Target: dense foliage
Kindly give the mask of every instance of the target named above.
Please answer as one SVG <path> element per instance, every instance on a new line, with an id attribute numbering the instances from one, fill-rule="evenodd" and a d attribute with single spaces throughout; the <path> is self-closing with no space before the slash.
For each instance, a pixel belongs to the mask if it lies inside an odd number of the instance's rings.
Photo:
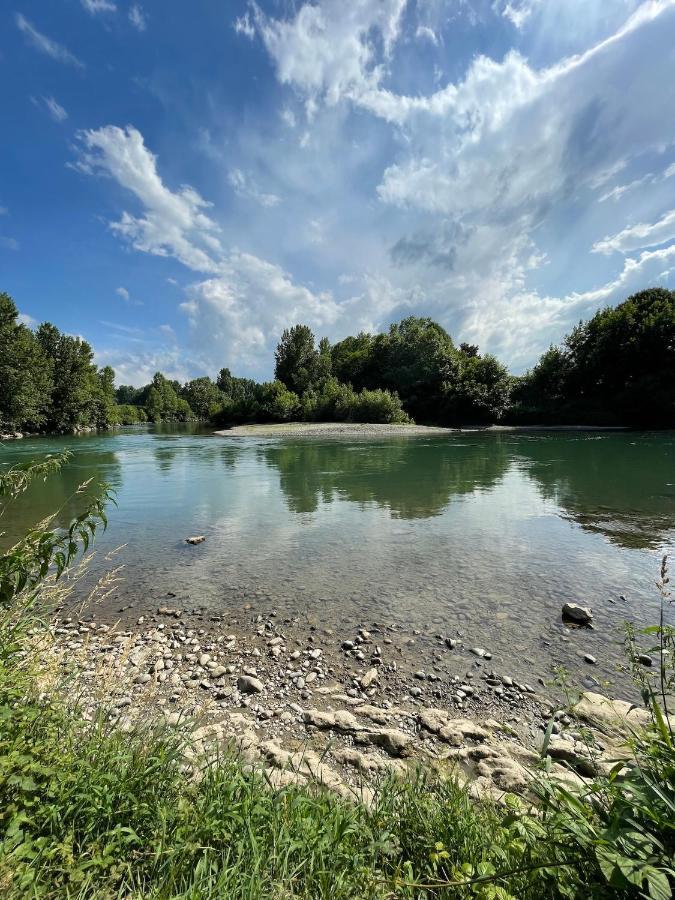
<path id="1" fill-rule="evenodd" d="M 144 388 L 121 385 L 115 390 L 113 369 L 94 365 L 92 349 L 85 341 L 62 333 L 47 322 L 34 331 L 19 323 L 16 306 L 7 294 L 0 294 L 0 431 L 69 431 L 143 422 L 209 420 L 221 425 L 247 422 L 336 421 L 388 423 L 425 422 L 451 426 L 494 423 L 675 426 L 675 292 L 654 288 L 637 293 L 616 307 L 603 309 L 575 328 L 559 347 L 551 347 L 525 376 L 514 378 L 494 356 L 480 353 L 478 347 L 463 343 L 457 347 L 448 333 L 434 320 L 411 316 L 391 325 L 385 333 L 350 336 L 333 345 L 324 337 L 317 343 L 309 326 L 301 324 L 284 330 L 275 353 L 275 381 L 262 383 L 236 376 L 222 367 L 215 382 L 206 375 L 181 384 L 158 372 Z"/>
<path id="2" fill-rule="evenodd" d="M 549 780 L 544 767 L 533 785 L 537 803 L 506 795 L 501 805 L 473 798 L 449 773 L 411 772 L 408 778 L 381 781 L 369 806 L 335 796 L 317 786 L 293 786 L 274 791 L 262 776 L 225 753 L 189 777 L 184 753 L 190 722 L 177 731 L 147 722 L 122 730 L 103 702 L 93 719 L 79 708 L 77 685 L 40 667 L 39 646 L 46 633 L 35 612 L 49 601 L 49 592 L 103 520 L 104 496 L 88 484 L 84 510 L 61 534 L 33 531 L 0 557 L 0 593 L 9 607 L 0 611 L 0 892 L 10 900 L 27 897 L 130 898 L 344 898 L 446 898 L 450 900 L 578 900 L 611 898 L 669 900 L 675 880 L 675 751 L 668 703 L 675 686 L 675 630 L 663 624 L 663 609 L 670 601 L 666 559 L 661 568 L 661 623 L 645 632 L 662 661 L 655 681 L 640 670 L 645 706 L 652 712 L 652 724 L 632 737 L 634 755 L 583 786 Z M 33 479 L 47 477 L 65 461 L 58 457 L 0 472 L 0 520 L 8 503 L 18 500 Z M 628 659 L 635 659 L 637 635 L 629 634 Z"/>
<path id="3" fill-rule="evenodd" d="M 513 415 L 516 420 L 552 423 L 587 423 L 617 425 L 673 426 L 675 422 L 675 292 L 653 287 L 635 294 L 619 305 L 601 310 L 588 321 L 578 325 L 559 347 L 553 347 L 543 355 L 538 364 L 520 380 L 515 390 Z"/>

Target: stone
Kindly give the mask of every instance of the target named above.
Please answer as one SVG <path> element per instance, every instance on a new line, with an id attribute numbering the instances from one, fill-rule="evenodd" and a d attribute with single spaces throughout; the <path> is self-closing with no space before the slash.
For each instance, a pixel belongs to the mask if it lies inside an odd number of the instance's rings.
<path id="1" fill-rule="evenodd" d="M 647 667 L 652 667 L 654 662 L 652 657 L 646 654 L 639 654 L 637 657 L 637 661 L 641 664 Z"/>
<path id="2" fill-rule="evenodd" d="M 583 607 L 574 603 L 565 603 L 562 609 L 562 616 L 563 620 L 572 622 L 576 624 L 585 625 L 590 625 L 593 618 L 592 610 L 588 607 Z"/>
<path id="3" fill-rule="evenodd" d="M 473 647 L 475 648 L 471 648 L 471 653 L 480 658 L 482 658 L 486 656 L 486 650 L 482 648 L 478 647 Z"/>
<path id="4" fill-rule="evenodd" d="M 249 694 L 254 693 L 261 693 L 264 689 L 263 683 L 256 677 L 248 675 L 240 675 L 237 681 L 237 686 L 240 692 Z"/>
<path id="5" fill-rule="evenodd" d="M 200 544 L 206 540 L 206 537 L 203 535 L 198 535 L 196 536 L 192 536 L 185 539 L 187 544 L 194 545 Z"/>
<path id="6" fill-rule="evenodd" d="M 646 711 L 626 701 L 612 700 L 600 694 L 589 691 L 586 691 L 572 708 L 571 713 L 574 718 L 584 721 L 606 732 L 625 732 L 636 727 L 645 726 L 649 723 L 649 716 Z"/>
<path id="7" fill-rule="evenodd" d="M 584 657 L 585 662 L 589 664 L 593 665 L 597 664 L 597 659 L 591 654 L 585 654 Z"/>
<path id="8" fill-rule="evenodd" d="M 384 749 L 390 756 L 399 757 L 409 756 L 412 752 L 413 737 L 397 729 L 380 729 L 380 730 L 368 732 L 366 735 L 367 742 Z"/>
<path id="9" fill-rule="evenodd" d="M 378 681 L 378 672 L 376 668 L 371 668 L 362 676 L 359 682 L 361 687 L 365 690 L 372 686 L 374 683 Z"/>

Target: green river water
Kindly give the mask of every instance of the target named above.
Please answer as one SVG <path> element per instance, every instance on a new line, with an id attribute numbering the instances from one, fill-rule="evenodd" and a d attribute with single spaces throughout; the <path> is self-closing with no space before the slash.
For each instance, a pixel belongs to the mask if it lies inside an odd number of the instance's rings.
<path id="1" fill-rule="evenodd" d="M 118 507 L 109 509 L 110 528 L 97 542 L 94 575 L 113 565 L 105 554 L 123 544 L 114 559 L 125 566 L 120 590 L 97 611 L 100 618 L 137 617 L 167 603 L 233 617 L 248 602 L 258 612 L 332 628 L 339 635 L 350 636 L 359 623 L 393 623 L 417 632 L 419 642 L 460 631 L 468 644 L 491 648 L 497 665 L 515 674 L 544 675 L 560 662 L 582 677 L 584 652 L 597 655 L 594 678 L 614 680 L 624 619 L 651 624 L 658 611 L 658 597 L 653 586 L 661 554 L 675 549 L 675 434 L 671 432 L 464 432 L 442 436 L 355 438 L 227 438 L 185 427 L 165 427 L 76 437 L 24 439 L 0 447 L 0 464 L 5 465 L 68 448 L 74 457 L 61 474 L 31 488 L 27 501 L 3 518 L 4 547 L 27 526 L 59 507 L 62 523 L 78 510 L 77 485 L 92 475 L 107 481 L 116 493 Z M 567 599 L 593 606 L 596 630 L 570 633 L 560 622 L 560 608 Z M 207 542 L 195 548 L 183 543 L 190 534 L 205 534 Z"/>

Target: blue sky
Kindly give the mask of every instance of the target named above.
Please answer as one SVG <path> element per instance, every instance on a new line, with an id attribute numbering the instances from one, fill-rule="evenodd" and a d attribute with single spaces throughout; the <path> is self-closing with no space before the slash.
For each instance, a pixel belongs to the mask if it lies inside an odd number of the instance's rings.
<path id="1" fill-rule="evenodd" d="M 334 340 L 363 329 L 376 331 L 409 314 L 433 316 L 459 341 L 471 341 L 498 355 L 517 373 L 581 319 L 647 285 L 675 286 L 675 0 L 269 0 L 265 3 L 158 0 L 28 0 L 2 4 L 0 15 L 0 105 L 4 130 L 0 150 L 0 288 L 11 293 L 28 323 L 48 319 L 93 343 L 99 363 L 114 365 L 120 382 L 145 383 L 158 368 L 179 379 L 215 373 L 223 364 L 242 375 L 270 378 L 275 344 L 284 326 L 301 321 Z"/>

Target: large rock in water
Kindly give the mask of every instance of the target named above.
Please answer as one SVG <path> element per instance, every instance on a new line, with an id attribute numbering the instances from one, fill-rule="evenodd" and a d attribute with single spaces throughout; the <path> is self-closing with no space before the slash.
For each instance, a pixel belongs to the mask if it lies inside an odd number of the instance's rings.
<path id="1" fill-rule="evenodd" d="M 588 625 L 592 622 L 593 616 L 592 610 L 588 607 L 583 607 L 574 603 L 565 603 L 562 609 L 562 616 L 563 620 L 570 621 L 582 625 Z"/>

